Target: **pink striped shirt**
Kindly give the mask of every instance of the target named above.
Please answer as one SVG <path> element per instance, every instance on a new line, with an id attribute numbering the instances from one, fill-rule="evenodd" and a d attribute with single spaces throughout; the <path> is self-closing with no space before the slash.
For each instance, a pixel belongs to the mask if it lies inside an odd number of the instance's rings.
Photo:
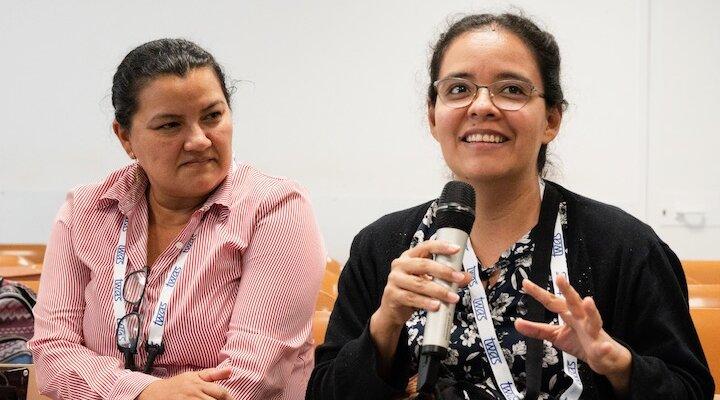
<path id="1" fill-rule="evenodd" d="M 217 382 L 228 390 L 235 399 L 303 399 L 307 381 L 313 367 L 313 348 L 310 337 L 311 319 L 325 264 L 325 253 L 318 227 L 305 191 L 292 181 L 265 175 L 246 164 L 236 166 L 201 208 L 195 212 L 175 243 L 166 248 L 150 268 L 145 295 L 140 311 L 145 317 L 136 362 L 140 366 L 145 365 L 146 353 L 143 345 L 162 286 L 184 244 L 195 231 L 197 236 L 169 303 L 164 335 L 165 353 L 156 358 L 154 376 L 124 369 L 122 355 L 116 345 L 116 322 L 113 311 L 112 292 L 114 252 L 124 214 L 130 219 L 127 234 L 128 272 L 141 268 L 146 262 L 148 208 L 145 193 L 148 178 L 136 163 L 114 172 L 101 183 L 81 187 L 70 192 L 55 221 L 47 248 L 36 309 L 35 335 L 29 344 L 36 364 L 40 391 L 57 399 L 135 399 L 153 380 L 189 371 L 213 367 L 232 367 L 231 379 Z"/>

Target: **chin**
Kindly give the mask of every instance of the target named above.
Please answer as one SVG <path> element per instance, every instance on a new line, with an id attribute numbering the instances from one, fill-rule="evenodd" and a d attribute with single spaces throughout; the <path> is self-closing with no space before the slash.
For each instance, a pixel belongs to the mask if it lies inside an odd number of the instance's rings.
<path id="1" fill-rule="evenodd" d="M 184 185 L 192 194 L 188 197 L 198 197 L 206 195 L 213 191 L 222 181 L 226 176 L 222 174 L 217 173 L 203 176 L 198 176 L 193 179 L 184 180 Z"/>
<path id="2" fill-rule="evenodd" d="M 485 163 L 466 163 L 460 168 L 451 168 L 456 178 L 471 182 L 488 182 L 500 180 L 511 175 L 509 169 L 498 165 L 489 165 Z"/>

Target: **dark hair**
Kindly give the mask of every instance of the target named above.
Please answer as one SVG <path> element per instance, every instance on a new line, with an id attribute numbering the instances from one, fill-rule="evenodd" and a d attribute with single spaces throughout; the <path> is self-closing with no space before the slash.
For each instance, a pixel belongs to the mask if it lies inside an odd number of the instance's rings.
<path id="1" fill-rule="evenodd" d="M 434 105 L 437 98 L 437 92 L 433 84 L 439 77 L 439 72 L 445 53 L 452 42 L 462 34 L 490 25 L 497 25 L 518 36 L 530 49 L 537 63 L 542 80 L 544 97 L 547 108 L 556 107 L 562 112 L 567 107 L 560 82 L 560 57 L 559 48 L 553 35 L 539 28 L 535 23 L 525 16 L 509 13 L 498 14 L 483 14 L 469 15 L 451 24 L 447 31 L 441 35 L 432 50 L 432 56 L 429 67 L 430 81 L 428 88 L 428 105 Z M 539 152 L 537 163 L 538 172 L 542 173 L 546 163 L 547 155 L 547 145 L 542 145 Z"/>
<path id="2" fill-rule="evenodd" d="M 211 54 L 193 42 L 183 39 L 169 39 L 165 38 L 148 42 L 137 47 L 128 53 L 119 65 L 113 78 L 112 93 L 112 104 L 115 110 L 115 119 L 124 128 L 129 129 L 132 118 L 136 112 L 138 105 L 137 96 L 142 87 L 157 76 L 173 74 L 182 77 L 191 69 L 203 67 L 211 67 L 219 81 L 226 101 L 230 106 L 230 93 L 227 87 L 223 70 Z"/>

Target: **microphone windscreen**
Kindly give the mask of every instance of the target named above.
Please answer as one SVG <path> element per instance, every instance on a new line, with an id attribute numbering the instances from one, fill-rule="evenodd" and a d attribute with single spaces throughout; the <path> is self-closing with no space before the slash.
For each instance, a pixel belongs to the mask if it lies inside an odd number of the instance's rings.
<path id="1" fill-rule="evenodd" d="M 438 229 L 446 227 L 450 227 L 460 229 L 469 234 L 473 225 L 475 216 L 475 192 L 473 187 L 465 182 L 457 181 L 451 181 L 446 184 L 438 201 L 435 223 Z"/>

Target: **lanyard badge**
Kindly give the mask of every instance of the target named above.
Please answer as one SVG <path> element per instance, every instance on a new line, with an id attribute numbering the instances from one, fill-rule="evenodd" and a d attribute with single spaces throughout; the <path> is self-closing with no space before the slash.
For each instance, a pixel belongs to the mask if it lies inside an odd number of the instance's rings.
<path id="1" fill-rule="evenodd" d="M 120 230 L 118 242 L 115 253 L 112 288 L 113 306 L 117 327 L 116 333 L 118 349 L 124 354 L 125 368 L 135 370 L 134 356 L 137 352 L 137 346 L 143 323 L 143 316 L 139 313 L 140 305 L 144 296 L 147 279 L 148 267 L 132 272 L 126 276 L 127 264 L 127 253 L 126 248 L 127 240 L 128 218 L 124 217 Z M 148 356 L 143 372 L 148 373 L 152 371 L 155 358 L 164 353 L 163 338 L 164 329 L 167 319 L 169 302 L 177 282 L 186 262 L 188 254 L 195 240 L 196 235 L 194 233 L 182 249 L 162 287 L 160 296 L 152 314 L 147 340 L 145 346 Z M 131 313 L 126 313 L 125 303 L 129 303 L 132 307 Z"/>
<path id="2" fill-rule="evenodd" d="M 480 278 L 478 260 L 468 239 L 463 261 L 463 267 L 473 277 L 468 287 L 471 297 L 471 304 L 482 346 L 492 371 L 498 389 L 503 395 L 506 400 L 520 400 L 525 396 L 517 390 L 507 362 L 505 358 L 492 321 L 488 299 Z M 567 260 L 560 213 L 558 212 L 554 222 L 553 240 L 550 261 L 550 271 L 553 283 L 553 290 L 557 296 L 562 297 L 562 293 L 556 286 L 555 279 L 560 275 L 568 276 Z M 561 396 L 560 400 L 578 400 L 583 390 L 583 385 L 579 375 L 577 358 L 570 354 L 562 352 L 564 373 L 571 378 L 573 382 L 570 386 Z M 562 318 L 558 317 L 559 325 L 563 324 Z M 541 183 L 541 193 L 545 192 L 544 187 Z M 540 223 L 552 223 L 541 219 Z M 533 268 L 541 267 L 534 264 Z M 538 247 L 536 243 L 536 252 Z"/>

